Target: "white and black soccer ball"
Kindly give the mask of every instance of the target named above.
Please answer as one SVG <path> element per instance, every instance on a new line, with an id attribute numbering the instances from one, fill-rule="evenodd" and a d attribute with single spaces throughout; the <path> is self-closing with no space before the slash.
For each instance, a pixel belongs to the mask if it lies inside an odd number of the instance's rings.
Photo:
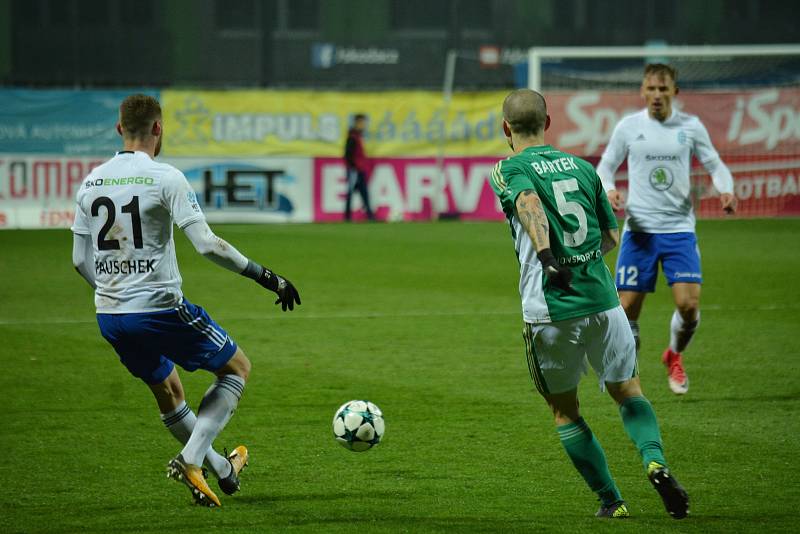
<path id="1" fill-rule="evenodd" d="M 373 403 L 365 400 L 353 400 L 344 404 L 337 410 L 333 419 L 333 431 L 335 439 L 344 447 L 355 452 L 363 452 L 378 444 L 384 435 L 385 427 L 382 411 Z"/>

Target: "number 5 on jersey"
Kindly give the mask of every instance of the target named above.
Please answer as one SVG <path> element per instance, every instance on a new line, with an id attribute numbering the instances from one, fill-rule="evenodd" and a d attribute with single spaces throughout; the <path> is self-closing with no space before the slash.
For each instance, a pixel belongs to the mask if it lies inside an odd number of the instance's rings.
<path id="1" fill-rule="evenodd" d="M 577 180 L 573 178 L 571 179 L 556 181 L 552 182 L 552 186 L 559 213 L 563 216 L 572 215 L 577 219 L 579 226 L 576 232 L 563 231 L 563 241 L 566 246 L 577 247 L 583 244 L 587 237 L 588 230 L 586 213 L 583 207 L 580 203 L 566 199 L 566 193 L 579 190 L 579 186 Z"/>
<path id="2" fill-rule="evenodd" d="M 116 207 L 113 201 L 108 197 L 99 197 L 92 203 L 91 210 L 91 215 L 95 217 L 99 215 L 100 206 L 106 208 L 107 219 L 97 236 L 97 242 L 98 250 L 120 250 L 120 245 L 119 240 L 115 239 L 106 240 L 105 238 L 108 232 L 112 227 L 116 218 Z M 143 248 L 142 229 L 141 220 L 139 210 L 139 196 L 133 196 L 132 200 L 121 208 L 121 212 L 129 214 L 131 218 L 132 226 L 134 247 L 138 249 Z"/>

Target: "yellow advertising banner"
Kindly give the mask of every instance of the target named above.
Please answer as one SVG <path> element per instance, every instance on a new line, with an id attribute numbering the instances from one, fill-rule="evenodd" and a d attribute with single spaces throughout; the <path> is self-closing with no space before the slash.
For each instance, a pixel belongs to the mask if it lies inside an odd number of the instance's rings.
<path id="1" fill-rule="evenodd" d="M 368 127 L 364 137 L 368 156 L 493 156 L 506 154 L 508 150 L 502 131 L 502 102 L 508 91 L 454 94 L 448 105 L 440 92 L 401 91 L 395 92 L 332 92 L 251 90 L 217 91 L 168 90 L 162 92 L 165 132 L 163 150 L 165 156 L 261 156 L 266 155 L 341 156 L 352 115 L 363 112 L 368 118 Z"/>

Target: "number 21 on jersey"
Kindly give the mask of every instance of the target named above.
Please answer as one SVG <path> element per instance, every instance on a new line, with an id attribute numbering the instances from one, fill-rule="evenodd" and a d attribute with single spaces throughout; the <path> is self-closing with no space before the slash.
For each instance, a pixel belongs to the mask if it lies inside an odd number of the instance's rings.
<path id="1" fill-rule="evenodd" d="M 97 242 L 98 250 L 120 250 L 120 244 L 118 239 L 106 239 L 106 235 L 112 227 L 116 219 L 116 207 L 113 201 L 108 197 L 103 196 L 95 199 L 91 206 L 91 215 L 95 217 L 100 214 L 100 208 L 104 207 L 107 214 L 107 218 L 105 223 L 99 232 L 97 238 Z M 121 212 L 130 215 L 132 224 L 133 238 L 134 246 L 137 250 L 143 248 L 142 227 L 139 209 L 139 197 L 134 195 L 130 202 L 121 208 Z"/>

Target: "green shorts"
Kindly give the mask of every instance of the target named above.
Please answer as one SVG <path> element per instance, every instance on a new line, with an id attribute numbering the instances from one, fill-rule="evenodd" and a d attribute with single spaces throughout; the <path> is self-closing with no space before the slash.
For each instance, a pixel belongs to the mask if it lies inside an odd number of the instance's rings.
<path id="1" fill-rule="evenodd" d="M 538 391 L 542 394 L 555 394 L 569 391 L 577 387 L 583 374 L 588 372 L 587 360 L 599 378 L 601 390 L 605 388 L 605 383 L 615 383 L 627 381 L 638 374 L 634 340 L 628 320 L 622 307 L 618 307 L 584 317 L 551 323 L 535 324 L 526 323 L 523 332 L 526 348 L 529 371 Z"/>

